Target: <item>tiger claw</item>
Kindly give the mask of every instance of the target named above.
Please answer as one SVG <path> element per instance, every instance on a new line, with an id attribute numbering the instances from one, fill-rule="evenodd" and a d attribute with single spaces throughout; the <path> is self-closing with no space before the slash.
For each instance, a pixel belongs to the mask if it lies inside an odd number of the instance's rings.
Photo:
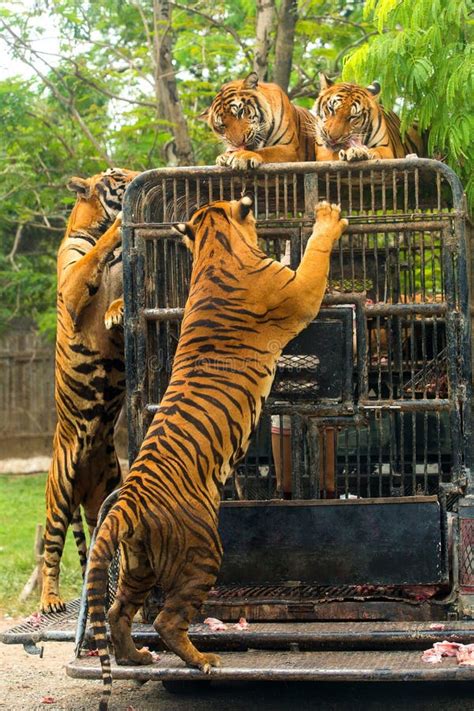
<path id="1" fill-rule="evenodd" d="M 113 301 L 105 313 L 104 318 L 104 323 L 107 330 L 111 329 L 115 326 L 123 325 L 124 309 L 124 301 L 122 297 Z"/>
<path id="2" fill-rule="evenodd" d="M 341 161 L 346 161 L 348 162 L 364 160 L 369 160 L 373 158 L 373 155 L 369 149 L 366 146 L 363 145 L 355 147 L 354 146 L 347 149 L 343 149 L 339 151 L 339 157 Z"/>
<path id="3" fill-rule="evenodd" d="M 349 223 L 346 219 L 341 218 L 341 208 L 339 204 L 331 203 L 323 201 L 316 204 L 315 208 L 316 224 L 316 228 L 327 228 L 332 230 L 333 236 L 334 239 L 338 239 Z"/>
<path id="4" fill-rule="evenodd" d="M 60 597 L 56 595 L 48 595 L 47 599 L 41 602 L 40 608 L 41 612 L 45 614 L 54 613 L 64 612 L 66 609 L 66 605 L 64 601 Z"/>
<path id="5" fill-rule="evenodd" d="M 203 661 L 199 666 L 199 667 L 203 673 L 208 674 L 210 673 L 213 667 L 221 667 L 222 663 L 220 657 L 214 654 L 203 654 L 204 659 Z"/>
<path id="6" fill-rule="evenodd" d="M 241 150 L 237 150 L 224 153 L 217 157 L 216 162 L 218 165 L 230 167 L 236 170 L 245 170 L 257 168 L 263 161 L 262 157 L 253 151 Z"/>

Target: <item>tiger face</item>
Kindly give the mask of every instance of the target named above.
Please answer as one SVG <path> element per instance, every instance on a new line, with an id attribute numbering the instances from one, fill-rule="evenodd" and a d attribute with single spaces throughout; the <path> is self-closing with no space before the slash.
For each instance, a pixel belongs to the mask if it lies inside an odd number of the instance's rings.
<path id="1" fill-rule="evenodd" d="M 329 150 L 335 152 L 365 145 L 368 134 L 372 127 L 374 116 L 381 114 L 377 98 L 380 92 L 380 85 L 376 82 L 365 88 L 357 85 L 346 83 L 339 83 L 335 84 L 321 73 L 321 90 L 313 108 L 313 113 L 316 117 L 317 142 Z"/>
<path id="2" fill-rule="evenodd" d="M 270 108 L 264 96 L 258 87 L 258 75 L 253 72 L 244 79 L 230 82 L 223 86 L 212 102 L 211 106 L 198 117 L 205 120 L 216 135 L 225 142 L 228 150 L 248 150 L 253 151 L 263 148 L 266 144 L 268 129 L 268 117 L 270 113 Z"/>
<path id="3" fill-rule="evenodd" d="M 78 200 L 72 214 L 75 229 L 81 229 L 83 224 L 89 228 L 112 223 L 122 208 L 123 197 L 128 185 L 140 172 L 119 168 L 112 168 L 88 178 L 72 177 L 68 183 L 67 188 L 75 193 Z"/>

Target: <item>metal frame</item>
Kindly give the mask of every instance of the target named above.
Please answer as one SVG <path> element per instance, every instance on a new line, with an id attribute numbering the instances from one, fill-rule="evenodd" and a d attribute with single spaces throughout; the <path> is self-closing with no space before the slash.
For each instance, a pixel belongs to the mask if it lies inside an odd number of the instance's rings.
<path id="1" fill-rule="evenodd" d="M 379 300 L 372 304 L 356 290 L 326 296 L 323 308 L 352 304 L 356 311 L 353 385 L 357 398 L 343 397 L 340 403 L 269 399 L 267 413 L 290 414 L 294 431 L 303 436 L 305 421 L 310 423 L 306 437 L 313 440 L 313 460 L 322 459 L 315 440 L 319 431 L 327 425 L 355 428 L 357 434 L 367 428 L 369 410 L 377 417 L 396 418 L 401 409 L 416 422 L 416 412 L 446 412 L 450 426 L 460 435 L 450 446 L 460 455 L 455 462 L 456 476 L 439 488 L 442 569 L 450 572 L 450 589 L 434 599 L 422 598 L 423 589 L 407 586 L 264 586 L 260 594 L 251 587 L 216 587 L 203 612 L 236 619 L 243 613 L 253 620 L 250 630 L 213 633 L 204 625 L 192 625 L 191 636 L 204 649 L 234 649 L 224 671 L 228 678 L 318 678 L 357 679 L 461 679 L 466 673 L 459 668 L 419 666 L 419 654 L 374 656 L 343 658 L 339 652 L 328 659 L 331 669 L 325 669 L 320 656 L 312 656 L 307 665 L 294 656 L 253 657 L 253 670 L 246 671 L 247 660 L 234 652 L 250 648 L 263 650 L 418 649 L 443 639 L 464 642 L 472 639 L 473 623 L 452 621 L 459 617 L 474 616 L 474 482 L 471 471 L 471 387 L 470 328 L 465 235 L 467 213 L 461 184 L 454 173 L 441 163 L 424 159 L 347 164 L 341 163 L 311 163 L 267 165 L 248 175 L 217 167 L 162 169 L 141 174 L 130 186 L 124 204 L 124 247 L 126 314 L 126 353 L 131 460 L 136 452 L 147 420 L 157 406 L 143 401 L 147 361 L 146 324 L 158 320 L 172 333 L 183 312 L 185 289 L 178 295 L 183 303 L 169 305 L 165 297 L 159 305 L 147 304 L 146 297 L 154 288 L 145 272 L 148 245 L 159 235 L 168 239 L 171 222 L 185 220 L 196 197 L 201 204 L 212 198 L 239 197 L 244 190 L 256 196 L 259 233 L 265 238 L 275 234 L 275 226 L 268 228 L 268 218 L 274 213 L 274 222 L 291 243 L 291 263 L 296 267 L 312 218 L 309 209 L 305 212 L 298 194 L 303 190 L 308 204 L 324 198 L 345 202 L 355 184 L 363 198 L 369 196 L 368 210 L 353 200 L 349 205 L 349 241 L 376 234 L 380 223 L 377 204 L 388 211 L 384 224 L 396 230 L 444 230 L 443 266 L 449 280 L 443 284 L 443 302 L 408 303 Z M 426 318 L 446 320 L 449 352 L 436 357 L 419 379 L 411 379 L 412 397 L 374 399 L 369 392 L 371 372 L 376 386 L 382 372 L 371 364 L 371 352 L 380 352 L 380 322 L 402 316 L 414 321 Z M 49 640 L 72 641 L 79 600 L 72 602 L 62 614 L 45 616 L 2 633 L 0 639 L 7 644 L 22 643 L 30 653 L 42 654 L 36 643 Z M 199 672 L 181 667 L 166 655 L 157 669 L 114 669 L 114 676 L 183 680 L 202 678 Z M 451 390 L 446 397 L 414 397 L 414 390 L 441 371 L 449 372 Z M 69 676 L 100 678 L 96 660 L 85 659 L 74 663 L 68 669 Z M 139 643 L 160 647 L 160 640 L 150 625 L 134 624 L 133 637 Z M 259 611 L 275 605 L 275 598 L 280 602 L 275 619 L 298 619 L 302 622 L 259 623 Z M 280 186 L 273 204 L 261 199 L 261 190 L 279 182 Z M 166 181 L 179 208 L 173 213 L 166 204 Z M 170 212 L 166 222 L 154 212 L 153 203 L 161 202 L 161 210 Z M 302 452 L 295 448 L 292 467 L 302 466 Z M 428 620 L 447 620 L 442 630 L 433 630 Z M 425 193 L 424 174 L 431 174 L 431 192 Z M 339 619 L 362 619 L 370 622 L 326 622 Z M 173 357 L 165 342 L 164 359 Z M 353 437 L 360 451 L 361 433 Z M 449 208 L 443 203 L 447 187 Z M 181 267 L 181 278 L 190 273 Z M 159 386 L 166 385 L 166 371 Z M 385 500 L 373 499 L 373 507 Z M 394 487 L 389 496 L 400 495 Z M 405 622 L 393 622 L 401 615 Z"/>
<path id="2" fill-rule="evenodd" d="M 258 234 L 281 257 L 285 240 L 289 240 L 291 265 L 296 267 L 313 223 L 312 206 L 320 199 L 341 203 L 350 223 L 347 232 L 333 256 L 331 272 L 344 293 L 327 293 L 322 309 L 352 304 L 356 311 L 353 394 L 336 403 L 313 398 L 281 397 L 274 391 L 267 404 L 266 414 L 290 414 L 293 434 L 293 471 L 311 471 L 323 461 L 328 426 L 336 435 L 338 490 L 375 497 L 437 493 L 444 511 L 458 508 L 460 497 L 473 491 L 474 482 L 471 471 L 471 374 L 469 301 L 465 236 L 466 206 L 461 183 L 453 171 L 442 163 L 424 158 L 348 164 L 340 162 L 263 165 L 253 173 L 238 173 L 219 167 L 171 168 L 147 171 L 136 178 L 125 193 L 123 216 L 125 334 L 130 460 L 134 459 L 147 426 L 166 387 L 186 295 L 185 284 L 190 272 L 190 262 L 182 253 L 170 225 L 187 219 L 195 207 L 216 199 L 234 199 L 245 193 L 253 195 Z M 470 554 L 474 529 L 469 499 L 462 499 L 463 524 L 456 513 L 450 531 L 456 553 L 461 533 L 463 576 L 460 581 L 468 594 L 474 587 L 474 554 Z M 324 497 L 324 490 L 316 492 L 321 481 L 296 479 L 294 485 L 295 496 Z M 262 469 L 258 451 L 250 465 L 244 464 L 244 477 Z M 433 299 L 426 292 L 427 259 L 432 259 Z M 420 271 L 422 298 L 417 301 L 413 281 L 416 268 Z M 437 441 L 438 451 L 429 453 L 428 439 Z M 357 268 L 363 271 L 362 290 L 357 281 Z M 236 490 L 229 486 L 225 497 L 234 499 Z M 443 438 L 450 453 L 440 451 Z M 386 366 L 380 355 L 387 346 Z M 450 563 L 453 571 L 457 566 L 456 554 Z M 375 298 L 368 299 L 370 282 Z M 449 550 L 445 533 L 444 558 Z M 416 352 L 420 338 L 422 353 Z"/>

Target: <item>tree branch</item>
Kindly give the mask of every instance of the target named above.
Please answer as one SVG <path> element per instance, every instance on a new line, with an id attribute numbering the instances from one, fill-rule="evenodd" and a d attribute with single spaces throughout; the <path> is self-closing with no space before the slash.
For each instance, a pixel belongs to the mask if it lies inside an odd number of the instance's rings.
<path id="1" fill-rule="evenodd" d="M 277 29 L 275 45 L 275 59 L 273 75 L 274 82 L 280 86 L 285 91 L 287 91 L 290 79 L 294 46 L 295 29 L 297 20 L 297 0 L 282 0 L 279 8 Z"/>
<path id="2" fill-rule="evenodd" d="M 253 57 L 248 48 L 241 40 L 236 30 L 230 26 L 216 20 L 211 16 L 195 8 L 185 6 L 175 2 L 169 2 L 170 5 L 175 8 L 200 17 L 213 26 L 230 34 L 236 43 L 242 50 L 250 66 L 253 62 Z"/>
<path id="3" fill-rule="evenodd" d="M 334 71 L 338 71 L 340 67 L 340 62 L 343 57 L 349 50 L 354 48 L 364 43 L 369 37 L 381 34 L 377 31 L 373 31 L 365 35 L 354 42 L 350 44 L 345 46 L 338 54 L 334 60 L 333 65 Z"/>
<path id="4" fill-rule="evenodd" d="M 193 149 L 178 93 L 174 70 L 172 63 L 172 45 L 170 33 L 171 19 L 171 11 L 167 0 L 153 0 L 153 23 L 154 31 L 153 35 L 156 70 L 155 75 L 155 90 L 162 115 L 171 125 L 176 147 L 177 162 L 181 165 L 193 165 Z"/>
<path id="5" fill-rule="evenodd" d="M 257 0 L 256 35 L 253 68 L 260 80 L 264 81 L 268 79 L 268 73 L 269 55 L 271 43 L 271 33 L 273 28 L 275 13 L 275 4 L 274 0 Z"/>
<path id="6" fill-rule="evenodd" d="M 47 78 L 34 62 L 30 61 L 23 55 L 19 58 L 26 64 L 31 67 L 49 89 L 58 101 L 74 119 L 96 150 L 98 154 L 109 167 L 113 167 L 113 163 L 106 151 L 104 151 L 77 110 L 71 96 L 69 101 L 58 91 L 56 86 Z M 49 66 L 37 51 L 28 46 L 0 17 L 0 22 L 10 35 L 15 39 L 15 43 L 21 46 L 29 52 L 35 57 Z M 51 70 L 56 76 L 60 76 L 53 67 Z"/>
<path id="7" fill-rule="evenodd" d="M 15 256 L 19 247 L 23 231 L 24 225 L 23 223 L 18 223 L 13 244 L 10 252 L 7 256 L 8 261 L 10 261 L 12 268 L 16 271 L 18 271 L 18 267 L 15 262 Z"/>
<path id="8" fill-rule="evenodd" d="M 55 129 L 56 127 L 48 120 L 43 116 L 35 113 L 31 111 L 26 111 L 25 114 L 40 121 L 42 123 L 49 129 L 54 136 L 59 141 L 66 151 L 71 158 L 76 158 L 76 154 L 69 145 L 60 134 Z"/>
<path id="9" fill-rule="evenodd" d="M 366 36 L 368 36 L 366 29 L 360 24 L 342 17 L 329 14 L 324 14 L 322 15 L 304 15 L 305 20 L 311 20 L 316 22 L 320 22 L 342 24 L 347 25 L 359 30 Z"/>

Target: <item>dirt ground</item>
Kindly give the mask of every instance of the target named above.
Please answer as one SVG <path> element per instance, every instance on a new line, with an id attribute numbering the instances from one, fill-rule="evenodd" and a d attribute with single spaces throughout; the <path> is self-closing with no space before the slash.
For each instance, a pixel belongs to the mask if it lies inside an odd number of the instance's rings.
<path id="1" fill-rule="evenodd" d="M 110 711 L 246 711 L 253 709 L 260 711 L 360 711 L 376 711 L 394 709 L 416 711 L 472 711 L 474 707 L 474 682 L 462 683 L 427 684 L 423 683 L 375 684 L 371 683 L 347 684 L 275 683 L 217 684 L 204 692 L 178 696 L 168 693 L 159 682 L 149 682 L 141 686 L 129 681 L 114 681 Z M 45 644 L 43 657 L 28 655 L 20 645 L 0 645 L 0 709 L 11 711 L 92 711 L 96 709 L 101 689 L 101 682 L 70 679 L 66 675 L 64 667 L 73 657 L 73 643 L 50 643 Z M 14 625 L 15 620 L 0 620 L 0 630 Z"/>

